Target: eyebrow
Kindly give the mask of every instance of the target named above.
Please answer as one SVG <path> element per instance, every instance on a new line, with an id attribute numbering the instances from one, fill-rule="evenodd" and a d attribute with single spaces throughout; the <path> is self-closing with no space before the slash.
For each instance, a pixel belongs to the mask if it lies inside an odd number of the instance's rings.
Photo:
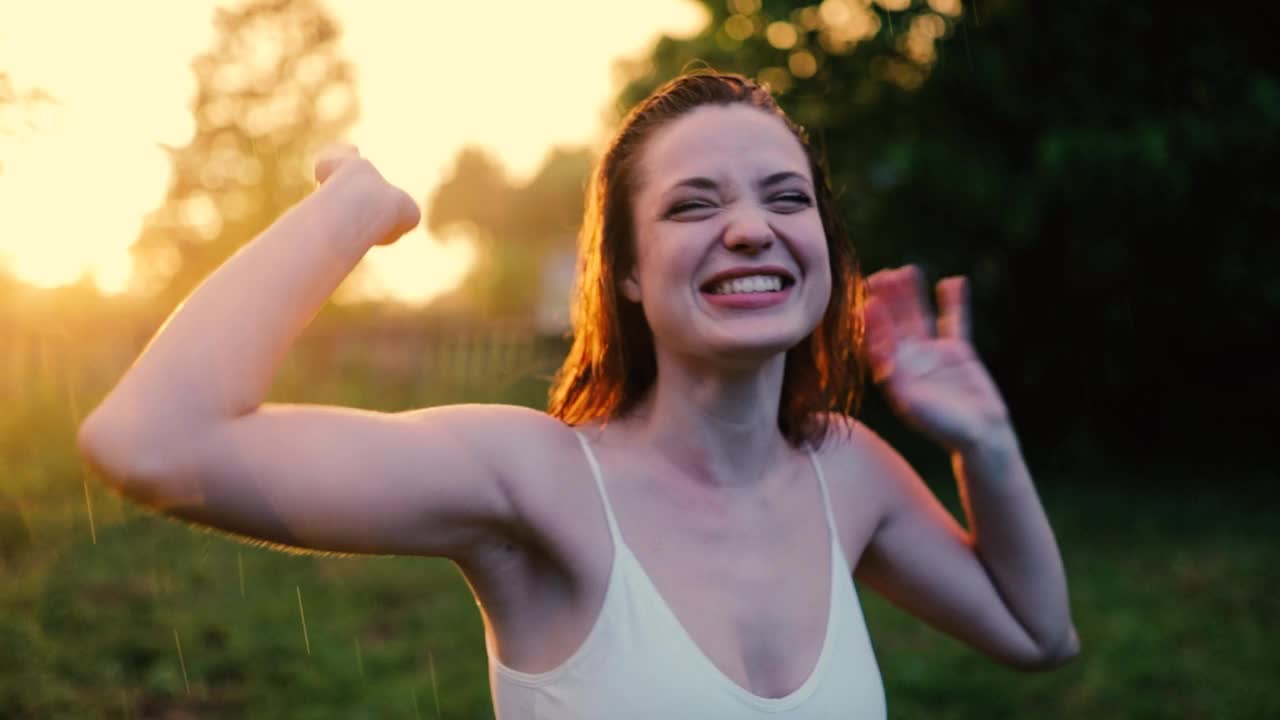
<path id="1" fill-rule="evenodd" d="M 697 176 L 683 179 L 669 188 L 669 191 L 684 187 L 706 190 L 713 190 L 717 189 L 718 185 L 713 179 L 701 176 Z"/>
<path id="2" fill-rule="evenodd" d="M 667 192 L 684 187 L 705 190 L 714 190 L 718 189 L 718 183 L 713 179 L 703 176 L 695 176 L 686 178 L 671 186 Z M 792 171 L 782 171 L 768 175 L 757 184 L 762 188 L 768 188 L 782 183 L 789 180 L 796 179 L 808 184 L 808 180 L 802 174 Z"/>
<path id="3" fill-rule="evenodd" d="M 808 180 L 801 174 L 791 171 L 785 171 L 772 174 L 763 179 L 758 185 L 762 188 L 767 188 L 784 182 L 793 179 L 801 180 L 807 184 Z"/>

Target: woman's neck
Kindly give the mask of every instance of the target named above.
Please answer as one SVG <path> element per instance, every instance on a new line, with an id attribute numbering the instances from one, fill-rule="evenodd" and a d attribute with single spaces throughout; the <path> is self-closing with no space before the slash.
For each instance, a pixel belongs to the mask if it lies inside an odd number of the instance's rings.
<path id="1" fill-rule="evenodd" d="M 789 448 L 778 426 L 778 413 L 786 355 L 779 354 L 753 369 L 728 372 L 722 369 L 707 369 L 669 357 L 659 356 L 657 379 L 649 394 L 632 415 L 628 424 L 634 428 L 638 440 L 648 445 L 669 462 L 689 472 L 693 481 L 728 490 L 745 490 L 758 488 L 766 473 Z"/>

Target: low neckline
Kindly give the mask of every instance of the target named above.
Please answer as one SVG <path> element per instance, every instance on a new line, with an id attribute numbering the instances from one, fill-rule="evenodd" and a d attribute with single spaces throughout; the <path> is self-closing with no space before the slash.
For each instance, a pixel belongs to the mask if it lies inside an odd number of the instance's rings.
<path id="1" fill-rule="evenodd" d="M 661 608 L 661 612 L 669 619 L 690 649 L 728 691 L 741 700 L 761 709 L 773 711 L 789 709 L 811 695 L 821 678 L 830 649 L 837 619 L 835 612 L 839 573 L 837 568 L 843 555 L 839 545 L 839 537 L 826 482 L 817 458 L 812 449 L 805 449 L 819 489 L 819 495 L 828 532 L 828 587 L 826 617 L 822 643 L 818 657 L 805 679 L 795 689 L 778 698 L 761 696 L 740 684 L 719 667 L 694 639 L 622 535 L 604 481 L 603 472 L 591 444 L 581 432 L 575 432 L 587 458 L 604 507 L 606 518 L 614 548 L 607 582 L 610 589 L 620 571 L 619 560 L 625 557 L 631 562 Z"/>
<path id="2" fill-rule="evenodd" d="M 654 596 L 662 612 L 678 630 L 678 634 L 700 660 L 729 690 L 742 699 L 758 706 L 773 709 L 786 709 L 802 701 L 813 692 L 821 678 L 829 655 L 837 618 L 835 614 L 837 579 L 837 543 L 833 537 L 829 542 L 828 585 L 826 617 L 822 643 L 816 661 L 804 680 L 795 688 L 786 694 L 777 698 L 758 695 L 735 680 L 716 664 L 697 642 L 677 615 L 631 548 L 621 536 L 621 529 L 617 528 L 611 576 L 619 570 L 618 562 L 625 555 Z"/>
<path id="3" fill-rule="evenodd" d="M 698 646 L 621 534 L 598 463 L 586 438 L 576 431 L 600 497 L 612 541 L 603 597 L 594 619 L 579 645 L 552 669 L 527 673 L 510 668 L 499 660 L 489 632 L 485 632 L 491 680 L 497 716 L 587 718 L 614 715 L 620 707 L 632 708 L 630 718 L 689 715 L 675 709 L 682 708 L 702 717 L 834 717 L 857 711 L 859 717 L 886 719 L 884 690 L 866 628 L 846 551 L 842 545 L 823 469 L 812 449 L 807 453 L 820 487 L 828 531 L 830 564 L 825 627 L 818 655 L 807 676 L 796 688 L 778 698 L 757 695 L 730 677 Z"/>

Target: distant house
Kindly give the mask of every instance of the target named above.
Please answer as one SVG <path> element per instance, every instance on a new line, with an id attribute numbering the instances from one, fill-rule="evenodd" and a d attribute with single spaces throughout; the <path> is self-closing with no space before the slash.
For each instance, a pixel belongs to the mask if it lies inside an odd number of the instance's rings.
<path id="1" fill-rule="evenodd" d="M 549 253 L 543 263 L 540 281 L 539 301 L 535 309 L 534 322 L 538 332 L 543 335 L 563 336 L 571 330 L 570 307 L 576 276 L 577 257 L 573 248 L 555 249 Z"/>

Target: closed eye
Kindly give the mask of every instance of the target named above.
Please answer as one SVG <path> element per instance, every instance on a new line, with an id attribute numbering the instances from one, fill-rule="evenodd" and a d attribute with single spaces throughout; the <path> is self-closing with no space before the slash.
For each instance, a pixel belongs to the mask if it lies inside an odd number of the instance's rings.
<path id="1" fill-rule="evenodd" d="M 798 212 L 812 206 L 813 202 L 809 195 L 803 192 L 797 191 L 790 191 L 777 194 L 770 198 L 770 204 L 777 208 L 782 212 Z"/>
<path id="2" fill-rule="evenodd" d="M 678 202 L 672 205 L 665 214 L 665 218 L 673 218 L 683 215 L 687 216 L 693 214 L 698 210 L 710 209 L 715 207 L 714 203 L 706 200 L 698 199 L 691 199 Z"/>

